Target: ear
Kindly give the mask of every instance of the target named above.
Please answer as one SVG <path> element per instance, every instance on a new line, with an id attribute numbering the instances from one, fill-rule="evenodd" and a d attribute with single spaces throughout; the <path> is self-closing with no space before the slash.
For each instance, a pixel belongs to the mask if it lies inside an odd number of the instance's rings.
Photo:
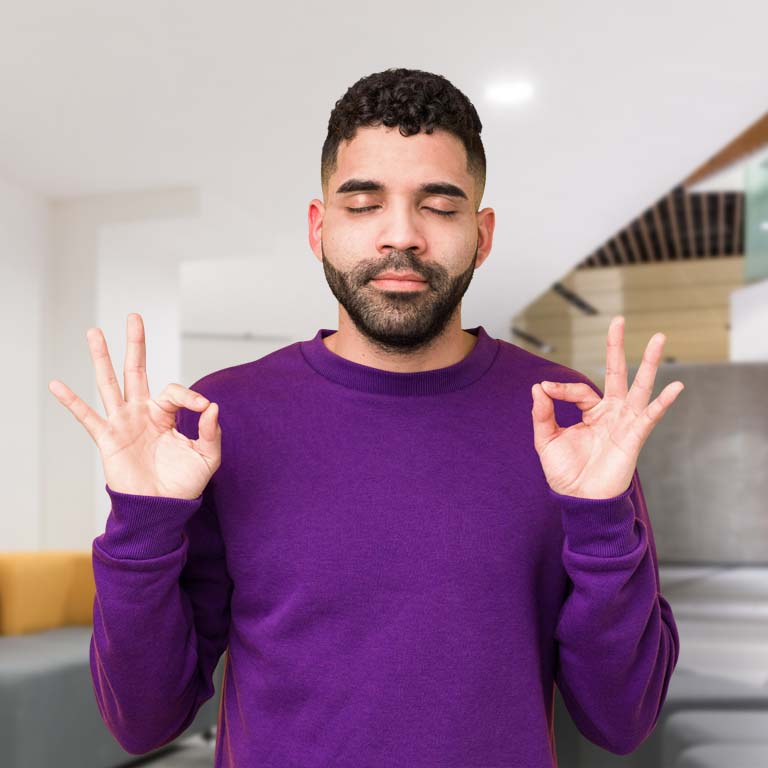
<path id="1" fill-rule="evenodd" d="M 324 203 L 320 200 L 316 198 L 310 201 L 308 213 L 309 242 L 310 246 L 318 261 L 322 262 L 321 239 L 323 222 L 325 211 Z"/>
<path id="2" fill-rule="evenodd" d="M 476 268 L 482 265 L 488 256 L 491 250 L 495 223 L 495 211 L 488 206 L 477 213 L 478 240 L 477 251 Z"/>

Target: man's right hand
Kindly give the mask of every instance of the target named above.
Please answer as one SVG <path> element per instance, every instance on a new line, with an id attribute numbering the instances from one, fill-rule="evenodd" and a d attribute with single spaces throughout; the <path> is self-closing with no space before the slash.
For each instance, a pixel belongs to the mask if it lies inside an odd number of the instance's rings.
<path id="1" fill-rule="evenodd" d="M 100 394 L 107 416 L 106 421 L 58 379 L 49 381 L 49 390 L 83 425 L 99 448 L 107 485 L 114 491 L 131 494 L 191 499 L 198 498 L 221 463 L 221 428 L 218 422 L 218 405 L 179 384 L 168 384 L 157 399 L 150 399 L 146 369 L 146 348 L 143 321 L 139 314 L 129 314 L 127 321 L 127 344 L 124 371 L 124 399 L 114 372 L 104 335 L 99 328 L 90 328 L 86 334 Z M 181 407 L 200 412 L 198 440 L 191 440 L 175 429 L 175 414 Z"/>

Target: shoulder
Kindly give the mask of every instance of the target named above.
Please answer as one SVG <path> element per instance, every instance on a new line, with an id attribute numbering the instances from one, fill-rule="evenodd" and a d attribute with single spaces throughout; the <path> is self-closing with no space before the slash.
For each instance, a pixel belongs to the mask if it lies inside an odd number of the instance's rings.
<path id="1" fill-rule="evenodd" d="M 299 342 L 294 342 L 254 360 L 213 371 L 197 379 L 190 387 L 194 391 L 199 392 L 210 399 L 235 397 L 245 392 L 253 393 L 254 388 L 290 376 L 300 358 Z"/>
<path id="2" fill-rule="evenodd" d="M 544 380 L 569 383 L 586 383 L 602 397 L 603 393 L 597 385 L 585 374 L 564 364 L 553 361 L 529 351 L 513 343 L 499 338 L 499 358 L 502 365 L 507 369 L 506 373 L 531 387 L 536 383 Z"/>
<path id="3" fill-rule="evenodd" d="M 265 403 L 275 402 L 275 396 L 286 390 L 301 370 L 300 342 L 295 342 L 254 360 L 213 371 L 197 379 L 188 387 L 218 405 L 220 423 L 223 429 L 235 426 L 240 415 L 246 412 L 259 412 Z M 198 414 L 181 407 L 176 418 L 179 430 L 185 433 L 192 428 L 191 422 L 197 424 Z"/>

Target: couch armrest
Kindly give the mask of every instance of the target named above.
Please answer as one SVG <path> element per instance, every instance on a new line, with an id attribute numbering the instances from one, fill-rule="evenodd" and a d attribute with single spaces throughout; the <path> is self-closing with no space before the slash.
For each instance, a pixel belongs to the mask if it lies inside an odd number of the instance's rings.
<path id="1" fill-rule="evenodd" d="M 0 635 L 14 635 L 30 633 L 74 625 L 92 625 L 95 588 L 92 564 L 92 553 L 88 550 L 51 550 L 47 551 L 25 551 L 0 553 Z"/>

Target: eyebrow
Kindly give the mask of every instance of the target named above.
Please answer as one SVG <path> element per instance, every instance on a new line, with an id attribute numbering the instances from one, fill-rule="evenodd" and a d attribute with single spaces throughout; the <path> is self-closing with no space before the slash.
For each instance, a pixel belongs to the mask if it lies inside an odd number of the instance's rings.
<path id="1" fill-rule="evenodd" d="M 357 192 L 379 192 L 386 191 L 386 186 L 381 182 L 370 179 L 363 179 L 351 178 L 340 185 L 336 191 L 337 194 Z M 467 194 L 458 186 L 449 182 L 441 182 L 423 183 L 419 188 L 420 192 L 427 194 L 443 195 L 453 197 L 457 197 L 468 200 Z"/>

